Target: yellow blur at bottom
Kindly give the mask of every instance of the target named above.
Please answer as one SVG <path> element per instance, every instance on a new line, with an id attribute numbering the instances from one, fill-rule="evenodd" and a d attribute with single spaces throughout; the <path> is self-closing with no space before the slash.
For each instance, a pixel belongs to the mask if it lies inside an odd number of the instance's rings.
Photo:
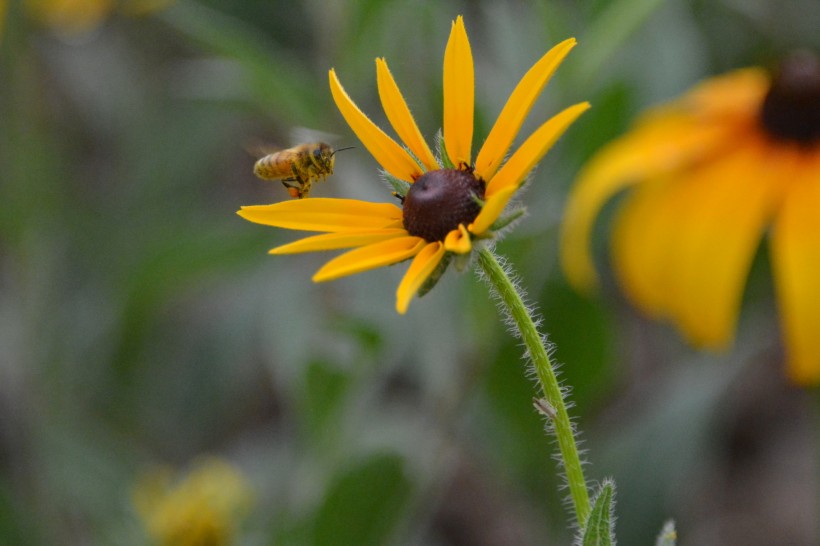
<path id="1" fill-rule="evenodd" d="M 133 493 L 133 502 L 148 534 L 155 544 L 166 546 L 225 546 L 232 543 L 240 522 L 249 510 L 252 500 L 251 490 L 246 480 L 239 470 L 221 459 L 209 457 L 196 460 L 187 475 L 176 478 L 172 469 L 164 466 L 153 469 L 139 479 Z"/>

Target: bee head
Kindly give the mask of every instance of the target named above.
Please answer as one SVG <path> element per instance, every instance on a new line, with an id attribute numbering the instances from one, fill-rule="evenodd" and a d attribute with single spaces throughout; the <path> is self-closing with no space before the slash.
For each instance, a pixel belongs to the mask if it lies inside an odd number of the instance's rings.
<path id="1" fill-rule="evenodd" d="M 322 150 L 323 152 L 323 159 L 332 171 L 332 169 L 335 163 L 335 155 L 337 152 L 354 148 L 355 147 L 350 147 L 340 148 L 335 150 L 328 145 L 323 144 L 323 148 L 325 145 L 327 148 Z M 315 153 L 319 153 L 318 149 Z"/>

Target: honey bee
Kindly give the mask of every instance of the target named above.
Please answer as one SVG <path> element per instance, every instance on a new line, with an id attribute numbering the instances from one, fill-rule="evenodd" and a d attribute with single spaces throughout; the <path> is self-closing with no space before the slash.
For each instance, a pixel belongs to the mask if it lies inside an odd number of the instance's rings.
<path id="1" fill-rule="evenodd" d="M 313 142 L 300 145 L 268 154 L 257 161 L 254 166 L 254 174 L 258 177 L 265 180 L 281 180 L 291 197 L 300 199 L 308 197 L 314 180 L 323 180 L 328 176 L 333 174 L 336 153 L 347 148 L 335 150 L 328 144 L 321 142 Z"/>

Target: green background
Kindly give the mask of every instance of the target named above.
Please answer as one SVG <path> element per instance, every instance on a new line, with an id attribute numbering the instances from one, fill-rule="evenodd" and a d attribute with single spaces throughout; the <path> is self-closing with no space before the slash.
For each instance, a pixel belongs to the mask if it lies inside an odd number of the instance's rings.
<path id="1" fill-rule="evenodd" d="M 248 223 L 234 215 L 239 206 L 285 200 L 283 187 L 255 179 L 248 149 L 262 142 L 285 147 L 325 133 L 335 146 L 358 145 L 330 98 L 326 71 L 334 66 L 349 94 L 380 126 L 387 127 L 376 93 L 374 57 L 385 57 L 425 136 L 430 140 L 441 125 L 441 63 L 451 20 L 463 13 L 476 64 L 476 143 L 480 143 L 519 77 L 551 46 L 572 35 L 580 40 L 527 119 L 524 136 L 565 106 L 588 99 L 593 105 L 542 162 L 524 196 L 529 215 L 499 246 L 544 318 L 584 441 L 590 482 L 615 478 L 620 544 L 651 544 L 666 518 L 676 519 L 681 544 L 818 544 L 818 439 L 816 394 L 785 384 L 767 257 L 761 250 L 750 279 L 735 347 L 724 355 L 700 354 L 685 346 L 672 328 L 643 319 L 618 293 L 607 264 L 608 206 L 598 226 L 594 245 L 606 283 L 600 298 L 586 299 L 570 290 L 556 265 L 558 227 L 574 174 L 596 149 L 625 130 L 638 111 L 681 93 L 700 79 L 738 67 L 771 63 L 795 47 L 819 48 L 817 1 L 655 0 L 517 2 L 428 2 L 399 0 L 198 2 L 185 0 L 149 17 L 129 17 L 115 10 L 97 29 L 71 36 L 28 17 L 24 3 L 12 1 L 0 44 L 0 544 L 146 544 L 148 539 L 129 498 L 143 470 L 161 462 L 183 468 L 200 454 L 217 454 L 235 463 L 254 485 L 255 505 L 241 526 L 237 544 L 315 544 L 519 545 L 571 543 L 566 498 L 541 418 L 530 405 L 534 390 L 517 341 L 506 331 L 485 288 L 471 272 L 448 272 L 436 288 L 399 317 L 393 296 L 405 266 L 390 267 L 318 286 L 309 280 L 328 255 L 267 256 L 267 249 L 294 239 L 295 234 Z M 373 160 L 361 146 L 338 157 L 336 174 L 312 195 L 391 201 Z"/>

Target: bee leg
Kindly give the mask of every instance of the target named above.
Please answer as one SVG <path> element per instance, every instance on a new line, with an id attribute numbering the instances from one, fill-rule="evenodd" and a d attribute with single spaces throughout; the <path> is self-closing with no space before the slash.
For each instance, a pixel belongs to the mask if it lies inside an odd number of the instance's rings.
<path id="1" fill-rule="evenodd" d="M 296 190 L 298 199 L 308 197 L 310 191 L 311 181 L 311 177 L 309 173 L 306 177 L 303 172 L 298 169 L 294 162 L 291 166 L 291 170 L 293 173 L 293 178 L 289 179 L 295 182 L 294 186 Z M 293 195 L 292 191 L 290 195 Z"/>
<path id="2" fill-rule="evenodd" d="M 289 189 L 292 188 L 297 188 L 297 189 L 302 185 L 300 181 L 294 178 L 284 178 L 286 179 L 281 179 L 281 181 L 285 188 Z"/>
<path id="3" fill-rule="evenodd" d="M 291 170 L 293 174 L 293 180 L 295 180 L 299 182 L 304 184 L 305 182 L 304 177 L 303 179 L 302 173 L 297 167 L 295 162 L 291 164 Z"/>
<path id="4" fill-rule="evenodd" d="M 281 180 L 289 195 L 293 198 L 302 198 L 302 189 L 300 185 L 295 181 L 291 179 L 284 179 Z"/>
<path id="5" fill-rule="evenodd" d="M 301 187 L 298 181 L 292 178 L 281 179 L 282 184 L 286 189 L 291 197 L 296 198 L 300 197 Z"/>
<path id="6" fill-rule="evenodd" d="M 300 176 L 296 176 L 291 178 L 282 179 L 282 182 L 288 190 L 288 192 L 292 197 L 301 199 L 309 196 L 310 188 L 310 178 L 306 179 Z"/>

